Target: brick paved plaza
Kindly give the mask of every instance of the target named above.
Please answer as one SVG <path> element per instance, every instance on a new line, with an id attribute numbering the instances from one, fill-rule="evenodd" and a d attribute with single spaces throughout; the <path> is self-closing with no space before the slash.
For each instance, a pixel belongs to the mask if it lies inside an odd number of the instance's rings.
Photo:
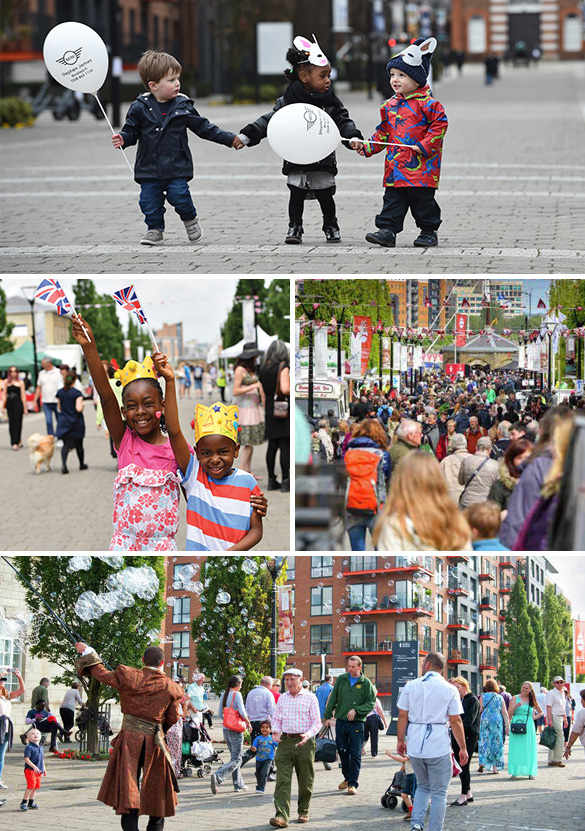
<path id="1" fill-rule="evenodd" d="M 111 147 L 107 127 L 84 113 L 79 123 L 55 123 L 49 114 L 42 115 L 33 129 L 1 131 L 0 193 L 6 210 L 0 250 L 0 272 L 139 273 L 239 272 L 322 273 L 580 273 L 585 259 L 585 159 L 585 65 L 570 63 L 542 63 L 538 68 L 503 68 L 501 81 L 487 88 L 483 83 L 482 66 L 467 66 L 462 77 L 450 77 L 436 84 L 435 93 L 447 109 L 449 120 L 439 198 L 443 213 L 439 249 L 413 249 L 416 228 L 410 218 L 395 250 L 374 248 L 363 240 L 381 203 L 382 155 L 368 161 L 340 148 L 337 204 L 343 239 L 342 245 L 325 245 L 315 203 L 306 205 L 304 246 L 285 246 L 287 193 L 279 162 L 265 141 L 259 148 L 237 152 L 193 138 L 195 177 L 192 187 L 204 231 L 203 245 L 187 246 L 183 228 L 172 209 L 168 213 L 166 245 L 153 251 L 137 244 L 144 226 L 137 204 L 138 189 Z M 211 106 L 202 100 L 200 111 L 218 124 L 235 131 L 269 107 L 265 104 L 245 106 Z M 377 124 L 379 98 L 368 101 L 364 92 L 341 95 L 365 135 Z"/>

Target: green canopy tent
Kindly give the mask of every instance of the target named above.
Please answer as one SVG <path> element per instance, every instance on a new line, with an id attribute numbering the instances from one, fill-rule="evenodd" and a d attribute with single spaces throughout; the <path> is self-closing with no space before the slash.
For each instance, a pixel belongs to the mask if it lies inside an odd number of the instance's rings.
<path id="1" fill-rule="evenodd" d="M 11 366 L 16 366 L 19 371 L 34 373 L 34 356 L 33 345 L 31 341 L 26 341 L 19 347 L 11 352 L 0 354 L 0 371 L 5 371 Z M 39 368 L 42 358 L 49 358 L 55 366 L 59 366 L 63 362 L 59 359 L 53 357 L 42 351 L 37 351 L 37 365 Z M 37 382 L 35 377 L 32 382 Z"/>

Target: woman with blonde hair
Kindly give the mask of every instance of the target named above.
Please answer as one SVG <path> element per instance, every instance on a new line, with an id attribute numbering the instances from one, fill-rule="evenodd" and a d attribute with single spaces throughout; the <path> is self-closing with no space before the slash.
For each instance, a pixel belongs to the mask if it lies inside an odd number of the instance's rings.
<path id="1" fill-rule="evenodd" d="M 449 496 L 446 483 L 441 473 L 439 463 L 435 457 L 423 451 L 413 450 L 406 455 L 393 470 L 388 497 L 373 533 L 374 543 L 379 550 L 471 550 L 471 533 L 468 523 Z"/>
<path id="2" fill-rule="evenodd" d="M 461 765 L 459 758 L 459 746 L 453 734 L 451 736 L 451 742 L 454 755 L 461 766 L 460 780 L 461 784 L 461 794 L 450 806 L 460 807 L 474 801 L 471 789 L 470 763 L 472 755 L 476 751 L 479 737 L 480 723 L 480 706 L 478 698 L 472 693 L 467 679 L 461 675 L 448 679 L 457 689 L 460 696 L 463 709 L 463 713 L 461 717 L 464 729 L 466 747 L 468 758 L 465 765 Z"/>
<path id="3" fill-rule="evenodd" d="M 540 706 L 537 701 L 535 691 L 530 682 L 526 681 L 522 685 L 519 695 L 512 697 L 509 706 L 509 715 L 511 721 L 508 760 L 508 772 L 513 780 L 521 776 L 527 776 L 530 780 L 534 780 L 537 772 L 538 750 L 534 720 L 543 714 Z"/>

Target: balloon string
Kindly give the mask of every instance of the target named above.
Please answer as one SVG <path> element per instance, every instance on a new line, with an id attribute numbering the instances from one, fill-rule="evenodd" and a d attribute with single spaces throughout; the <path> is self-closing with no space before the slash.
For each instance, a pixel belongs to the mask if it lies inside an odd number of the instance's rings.
<path id="1" fill-rule="evenodd" d="M 108 125 L 110 128 L 112 135 L 116 135 L 115 131 L 99 98 L 96 92 L 94 96 Z M 134 172 L 131 164 L 123 148 L 119 148 L 122 152 L 125 161 L 133 177 Z"/>
<path id="2" fill-rule="evenodd" d="M 412 145 L 400 143 L 382 142 L 383 141 L 367 140 L 359 139 L 355 138 L 350 140 L 360 142 L 363 144 L 374 144 L 388 146 L 392 146 L 408 148 L 408 149 L 415 150 L 415 145 Z"/>

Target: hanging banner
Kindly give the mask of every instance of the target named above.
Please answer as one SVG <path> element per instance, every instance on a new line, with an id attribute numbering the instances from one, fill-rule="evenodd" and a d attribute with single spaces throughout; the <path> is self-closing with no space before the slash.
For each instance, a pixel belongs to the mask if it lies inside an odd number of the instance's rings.
<path id="1" fill-rule="evenodd" d="M 372 325 L 370 317 L 366 316 L 354 316 L 353 321 L 353 326 L 354 332 L 359 331 L 361 335 L 361 374 L 365 375 L 367 371 L 372 341 Z"/>
<path id="2" fill-rule="evenodd" d="M 576 675 L 585 674 L 585 620 L 574 620 L 574 643 L 575 669 Z"/>
<path id="3" fill-rule="evenodd" d="M 288 585 L 278 587 L 278 654 L 288 654 L 292 652 L 294 648 L 294 618 L 292 604 L 292 597 L 293 587 Z"/>
<path id="4" fill-rule="evenodd" d="M 465 346 L 467 339 L 467 322 L 468 318 L 466 314 L 459 313 L 456 314 L 455 327 L 455 346 L 460 347 Z"/>
<path id="5" fill-rule="evenodd" d="M 254 299 L 247 299 L 242 301 L 243 329 L 243 337 L 245 342 L 255 342 L 256 339 L 255 326 Z"/>
<path id="6" fill-rule="evenodd" d="M 526 369 L 525 352 L 525 348 L 524 344 L 520 344 L 518 354 L 518 369 L 522 370 Z"/>
<path id="7" fill-rule="evenodd" d="M 415 369 L 420 369 L 424 365 L 423 360 L 423 351 L 422 346 L 415 346 L 414 351 L 414 365 Z"/>
<path id="8" fill-rule="evenodd" d="M 401 367 L 401 354 L 402 346 L 400 342 L 394 342 L 393 347 L 392 365 L 392 369 L 399 372 Z"/>
<path id="9" fill-rule="evenodd" d="M 361 377 L 361 359 L 362 337 L 361 333 L 358 331 L 356 332 L 352 332 L 350 336 L 350 374 L 355 378 Z"/>
<path id="10" fill-rule="evenodd" d="M 382 337 L 382 367 L 383 371 L 391 369 L 391 351 L 390 338 L 386 337 Z"/>
<path id="11" fill-rule="evenodd" d="M 445 374 L 451 378 L 451 379 L 455 379 L 459 374 L 464 375 L 466 365 L 462 364 L 449 363 L 445 365 Z"/>
<path id="12" fill-rule="evenodd" d="M 320 326 L 316 326 L 314 333 L 314 378 L 325 378 L 327 375 L 327 354 L 328 350 L 327 339 L 327 325 Z"/>
<path id="13" fill-rule="evenodd" d="M 423 350 L 422 357 L 423 365 L 427 367 L 441 366 L 443 362 L 443 355 L 439 352 L 424 352 Z"/>
<path id="14" fill-rule="evenodd" d="M 401 357 L 400 372 L 407 372 L 409 363 L 409 346 L 403 345 L 401 349 Z"/>
<path id="15" fill-rule="evenodd" d="M 574 336 L 568 336 L 566 340 L 565 369 L 565 376 L 576 378 L 576 340 Z"/>

